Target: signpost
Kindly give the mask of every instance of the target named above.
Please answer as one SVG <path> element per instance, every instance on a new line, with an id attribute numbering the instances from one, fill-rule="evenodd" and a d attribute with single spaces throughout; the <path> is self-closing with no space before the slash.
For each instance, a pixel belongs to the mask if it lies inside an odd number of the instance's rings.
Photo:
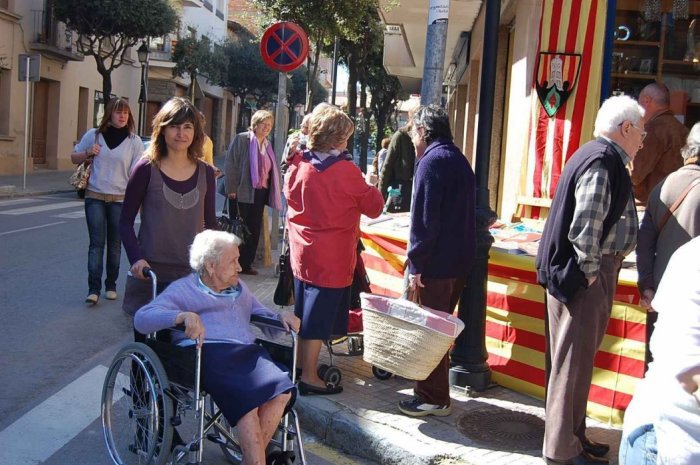
<path id="1" fill-rule="evenodd" d="M 300 66 L 307 58 L 309 47 L 308 37 L 304 30 L 295 23 L 287 22 L 280 22 L 272 25 L 265 31 L 261 40 L 260 47 L 262 58 L 266 65 L 275 70 L 286 73 L 292 71 Z"/>
<path id="2" fill-rule="evenodd" d="M 29 123 L 30 111 L 29 107 L 30 103 L 30 81 L 35 82 L 40 80 L 40 68 L 41 54 L 20 54 L 18 58 L 18 77 L 19 81 L 25 81 L 26 85 L 25 120 L 25 145 L 23 165 L 23 190 L 26 190 L 27 163 L 29 152 Z"/>
<path id="3" fill-rule="evenodd" d="M 275 116 L 275 125 L 274 148 L 279 165 L 285 144 L 288 125 L 287 110 L 287 73 L 294 70 L 303 64 L 308 55 L 309 47 L 308 37 L 304 30 L 295 23 L 287 22 L 280 22 L 272 25 L 264 32 L 260 44 L 260 51 L 264 63 L 273 70 L 279 71 L 278 94 Z M 278 216 L 274 214 L 272 220 L 271 243 L 275 249 L 278 242 Z"/>

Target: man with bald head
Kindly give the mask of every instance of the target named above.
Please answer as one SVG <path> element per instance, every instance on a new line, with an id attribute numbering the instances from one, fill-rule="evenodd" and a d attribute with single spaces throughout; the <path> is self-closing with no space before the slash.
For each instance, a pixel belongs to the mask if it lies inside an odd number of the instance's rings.
<path id="1" fill-rule="evenodd" d="M 683 165 L 683 160 L 679 150 L 684 146 L 689 130 L 675 118 L 670 108 L 670 98 L 668 89 L 664 84 L 656 82 L 646 86 L 641 92 L 638 101 L 645 111 L 645 129 L 648 135 L 644 141 L 644 147 L 640 149 L 631 167 L 631 178 L 635 197 L 641 204 L 646 205 L 650 192 L 660 181 Z"/>

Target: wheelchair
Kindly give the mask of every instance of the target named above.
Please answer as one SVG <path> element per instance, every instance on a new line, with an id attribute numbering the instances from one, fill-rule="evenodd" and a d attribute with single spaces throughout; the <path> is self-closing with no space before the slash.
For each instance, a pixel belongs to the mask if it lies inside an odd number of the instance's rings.
<path id="1" fill-rule="evenodd" d="M 108 370 L 103 387 L 101 403 L 101 416 L 105 443 L 110 456 L 116 465 L 174 465 L 179 464 L 196 465 L 202 462 L 205 439 L 219 445 L 228 461 L 239 465 L 243 459 L 242 451 L 235 426 L 229 424 L 213 400 L 200 386 L 201 347 L 180 347 L 163 340 L 163 332 L 148 335 L 145 343 L 128 343 L 117 352 Z M 277 431 L 268 447 L 268 453 L 272 450 L 279 451 L 277 464 L 291 464 L 294 460 L 301 465 L 306 463 L 298 417 L 292 406 L 295 398 L 294 393 Z M 258 343 L 269 349 L 274 360 L 288 368 L 293 380 L 296 366 L 296 334 L 292 332 L 292 348 L 258 338 Z M 191 439 L 187 443 L 175 430 L 189 413 L 196 421 Z M 275 319 L 253 316 L 250 322 L 260 328 L 283 330 L 282 323 Z M 154 299 L 156 292 L 156 275 L 148 271 L 152 282 Z M 163 331 L 182 330 L 183 327 Z"/>

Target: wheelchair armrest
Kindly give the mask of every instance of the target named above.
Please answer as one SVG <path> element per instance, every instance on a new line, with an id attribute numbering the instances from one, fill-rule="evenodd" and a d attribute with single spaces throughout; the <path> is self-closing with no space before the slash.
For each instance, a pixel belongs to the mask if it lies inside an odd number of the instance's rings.
<path id="1" fill-rule="evenodd" d="M 257 315 L 251 315 L 251 323 L 260 328 L 271 328 L 277 330 L 285 330 L 282 323 L 279 319 L 273 318 Z"/>

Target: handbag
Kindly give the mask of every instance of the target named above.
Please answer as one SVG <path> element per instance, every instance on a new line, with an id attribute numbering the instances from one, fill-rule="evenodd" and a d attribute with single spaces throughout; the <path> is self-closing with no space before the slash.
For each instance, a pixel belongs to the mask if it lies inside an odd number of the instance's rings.
<path id="1" fill-rule="evenodd" d="M 251 234 L 249 229 L 245 224 L 239 213 L 238 202 L 234 199 L 229 200 L 234 203 L 236 207 L 236 216 L 229 215 L 228 208 L 228 202 L 224 202 L 224 206 L 222 211 L 222 215 L 217 218 L 217 222 L 220 230 L 236 235 L 244 243 L 250 240 Z"/>
<path id="2" fill-rule="evenodd" d="M 668 221 L 673 215 L 674 213 L 681 204 L 688 194 L 694 187 L 700 183 L 700 178 L 696 178 L 684 189 L 669 209 L 661 220 L 658 227 L 658 233 L 662 233 L 661 232 Z"/>
<path id="3" fill-rule="evenodd" d="M 84 191 L 87 189 L 89 178 L 91 174 L 94 155 L 88 155 L 86 159 L 77 166 L 73 174 L 70 176 L 69 181 L 70 185 L 74 187 L 78 192 L 80 194 L 84 195 Z M 95 144 L 99 143 L 98 142 L 99 133 L 96 129 L 95 134 Z"/>
<path id="4" fill-rule="evenodd" d="M 290 247 L 288 241 L 288 232 L 286 227 L 284 231 L 282 253 L 280 254 L 279 261 L 279 267 L 278 282 L 273 297 L 273 302 L 278 305 L 283 306 L 289 306 L 294 304 L 293 277 L 290 260 Z"/>

